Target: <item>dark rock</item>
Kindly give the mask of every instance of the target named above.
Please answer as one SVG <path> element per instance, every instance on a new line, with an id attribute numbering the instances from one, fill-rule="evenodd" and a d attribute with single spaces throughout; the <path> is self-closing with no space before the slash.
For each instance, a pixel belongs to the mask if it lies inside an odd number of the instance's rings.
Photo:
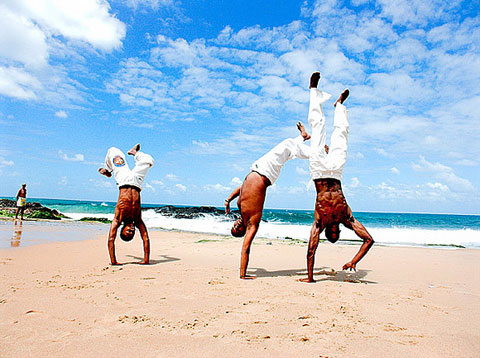
<path id="1" fill-rule="evenodd" d="M 197 207 L 178 207 L 167 205 L 168 206 L 156 207 L 142 208 L 142 210 L 153 210 L 157 213 L 163 216 L 176 218 L 183 219 L 194 219 L 208 215 L 225 217 L 225 211 L 214 207 L 201 206 Z M 238 210 L 230 213 L 227 217 L 231 219 L 231 218 L 236 219 L 240 217 Z"/>
<path id="2" fill-rule="evenodd" d="M 111 220 L 107 219 L 108 218 L 98 217 L 84 217 L 79 220 L 79 221 L 90 222 L 96 222 L 107 223 L 111 223 Z"/>
<path id="3" fill-rule="evenodd" d="M 63 218 L 69 218 L 56 210 L 43 206 L 37 202 L 27 202 L 25 208 L 24 214 L 24 218 L 35 218 L 55 220 L 60 220 Z M 16 209 L 16 201 L 8 199 L 0 199 L 0 209 L 2 209 L 2 212 L 6 214 L 6 216 L 11 216 L 11 214 L 15 215 Z"/>

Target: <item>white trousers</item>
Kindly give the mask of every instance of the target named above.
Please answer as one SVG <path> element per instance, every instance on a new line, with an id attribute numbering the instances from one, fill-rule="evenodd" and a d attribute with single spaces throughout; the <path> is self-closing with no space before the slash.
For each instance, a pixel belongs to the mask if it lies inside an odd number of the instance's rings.
<path id="1" fill-rule="evenodd" d="M 287 161 L 296 158 L 305 159 L 309 158 L 311 148 L 304 144 L 304 139 L 301 136 L 285 139 L 266 154 L 252 164 L 250 169 L 268 178 L 273 185 L 280 174 L 281 170 Z"/>
<path id="2" fill-rule="evenodd" d="M 126 185 L 131 185 L 137 187 L 141 190 L 144 179 L 149 169 L 153 166 L 154 160 L 150 155 L 139 151 L 135 154 L 135 167 L 131 171 L 125 158 L 125 154 L 119 149 L 114 147 L 110 147 L 105 158 L 105 167 L 108 171 L 113 172 L 114 177 L 116 182 L 119 187 Z"/>
<path id="3" fill-rule="evenodd" d="M 336 105 L 334 115 L 334 130 L 331 137 L 331 143 L 329 149 L 329 153 L 327 154 L 324 147 L 326 143 L 326 137 L 325 118 L 323 114 L 322 103 L 325 102 L 326 95 L 331 96 L 317 89 L 310 89 L 310 104 L 308 120 L 312 131 L 311 137 L 310 172 L 312 180 L 324 178 L 333 178 L 342 181 L 342 174 L 346 161 L 347 156 L 348 134 L 349 127 L 348 120 L 348 113 L 345 106 L 339 103 Z"/>

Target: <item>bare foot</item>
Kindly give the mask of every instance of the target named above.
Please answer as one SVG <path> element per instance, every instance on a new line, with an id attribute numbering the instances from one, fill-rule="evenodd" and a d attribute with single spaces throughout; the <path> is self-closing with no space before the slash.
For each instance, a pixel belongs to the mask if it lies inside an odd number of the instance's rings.
<path id="1" fill-rule="evenodd" d="M 300 282 L 311 283 L 315 283 L 315 280 L 307 278 L 305 278 L 297 280 Z"/>
<path id="2" fill-rule="evenodd" d="M 300 132 L 302 137 L 303 137 L 304 141 L 309 140 L 311 137 L 306 131 L 302 123 L 299 121 L 297 124 L 297 128 Z"/>
<path id="3" fill-rule="evenodd" d="M 312 73 L 311 77 L 310 78 L 310 84 L 309 88 L 317 88 L 317 87 L 321 76 L 319 71 Z"/>
<path id="4" fill-rule="evenodd" d="M 107 177 L 111 177 L 112 176 L 111 171 L 110 173 L 107 169 L 103 168 L 99 168 L 98 171 L 101 174 Z"/>
<path id="5" fill-rule="evenodd" d="M 343 104 L 344 101 L 348 98 L 349 94 L 349 89 L 347 88 L 340 94 L 339 98 L 335 101 L 334 106 L 334 108 L 337 104 L 338 103 Z"/>
<path id="6" fill-rule="evenodd" d="M 254 276 L 248 275 L 244 275 L 246 276 L 240 276 L 240 279 L 251 280 L 256 279 L 256 277 Z"/>
<path id="7" fill-rule="evenodd" d="M 139 143 L 137 144 L 131 149 L 126 153 L 129 155 L 130 155 L 134 156 L 140 149 L 140 145 Z"/>

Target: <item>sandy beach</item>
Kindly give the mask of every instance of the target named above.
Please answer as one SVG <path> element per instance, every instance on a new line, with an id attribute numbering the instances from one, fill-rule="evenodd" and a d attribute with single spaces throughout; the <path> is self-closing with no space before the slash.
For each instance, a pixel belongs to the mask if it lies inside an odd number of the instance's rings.
<path id="1" fill-rule="evenodd" d="M 359 246 L 320 244 L 316 258 L 316 284 L 307 284 L 296 281 L 305 275 L 305 245 L 255 238 L 248 271 L 258 279 L 244 281 L 237 278 L 241 240 L 213 235 L 176 232 L 151 231 L 152 253 L 150 266 L 137 265 L 143 254 L 140 238 L 126 244 L 117 239 L 117 259 L 125 265 L 113 267 L 109 265 L 106 243 L 107 225 L 104 235 L 94 235 L 87 241 L 59 242 L 0 250 L 0 357 L 107 357 L 271 357 L 479 357 L 480 350 L 480 250 L 375 246 L 359 265 L 357 273 L 347 274 L 339 270 L 358 250 Z"/>

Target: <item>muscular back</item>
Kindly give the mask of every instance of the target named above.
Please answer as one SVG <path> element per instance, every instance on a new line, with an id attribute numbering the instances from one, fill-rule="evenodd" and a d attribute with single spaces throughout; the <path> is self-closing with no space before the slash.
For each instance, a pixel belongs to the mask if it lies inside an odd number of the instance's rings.
<path id="1" fill-rule="evenodd" d="M 323 225 L 323 226 L 334 223 L 343 223 L 353 220 L 353 216 L 351 210 L 348 205 L 342 191 L 341 182 L 336 179 L 319 179 L 314 181 L 317 193 L 317 196 L 315 212 L 315 220 L 320 221 Z"/>
<path id="2" fill-rule="evenodd" d="M 141 208 L 140 191 L 138 188 L 131 186 L 122 186 L 119 190 L 119 196 L 117 204 L 115 211 L 115 216 L 119 223 L 126 221 L 134 221 L 141 216 Z"/>
<path id="3" fill-rule="evenodd" d="M 267 188 L 270 184 L 270 181 L 265 177 L 254 171 L 252 171 L 247 175 L 241 188 L 239 198 L 237 204 L 240 210 L 243 219 L 246 225 L 252 221 L 256 223 L 260 222 L 262 215 L 263 207 Z"/>

